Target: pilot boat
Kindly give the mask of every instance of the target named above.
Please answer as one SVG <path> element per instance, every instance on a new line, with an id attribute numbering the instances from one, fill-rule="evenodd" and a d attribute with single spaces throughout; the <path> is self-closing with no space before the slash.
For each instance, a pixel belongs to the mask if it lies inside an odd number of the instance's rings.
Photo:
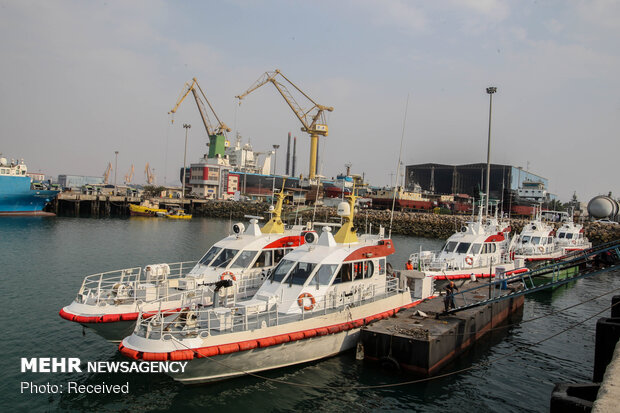
<path id="1" fill-rule="evenodd" d="M 572 219 L 567 222 L 563 223 L 561 227 L 557 229 L 555 236 L 555 241 L 558 247 L 562 248 L 564 255 L 574 251 L 579 251 L 591 248 L 593 244 L 585 237 L 583 225 L 574 223 Z"/>
<path id="2" fill-rule="evenodd" d="M 541 261 L 555 259 L 563 255 L 563 249 L 557 245 L 555 236 L 556 232 L 554 226 L 542 221 L 540 209 L 534 219 L 524 226 L 517 239 L 514 250 L 514 255 L 515 259 L 523 259 L 526 261 Z"/>
<path id="3" fill-rule="evenodd" d="M 471 278 L 475 277 L 480 278 L 494 277 L 497 268 L 501 267 L 508 276 L 525 270 L 520 269 L 515 271 L 515 265 L 510 253 L 512 243 L 510 234 L 511 228 L 507 223 L 500 222 L 496 216 L 483 219 L 481 210 L 477 220 L 468 222 L 457 232 L 448 238 L 444 246 L 438 251 L 421 251 L 417 253 L 412 253 L 409 258 L 414 269 L 437 280 L 450 280 Z"/>
<path id="4" fill-rule="evenodd" d="M 281 191 L 271 219 L 260 229 L 257 218 L 253 216 L 247 229 L 240 223 L 233 225 L 233 234 L 214 244 L 198 262 L 183 262 L 171 264 L 157 264 L 125 269 L 86 276 L 74 302 L 60 310 L 61 317 L 90 328 L 109 341 L 117 342 L 132 333 L 140 311 L 144 317 L 161 309 L 176 311 L 189 299 L 200 297 L 201 305 L 210 306 L 215 300 L 221 305 L 233 305 L 239 299 L 251 297 L 259 288 L 269 271 L 277 265 L 283 256 L 309 239 L 319 238 L 315 232 L 298 225 L 286 230 L 281 219 L 282 206 L 284 195 Z"/>
<path id="5" fill-rule="evenodd" d="M 355 196 L 351 195 L 348 202 L 339 204 L 338 212 L 345 222 L 334 236 L 330 227 L 325 227 L 316 242 L 304 244 L 284 257 L 252 298 L 237 302 L 234 308 L 219 307 L 211 308 L 192 305 L 177 313 L 162 311 L 150 317 L 140 317 L 133 334 L 122 341 L 119 347 L 121 353 L 134 359 L 149 360 L 188 360 L 183 373 L 168 373 L 176 380 L 186 384 L 206 382 L 313 361 L 338 354 L 355 346 L 362 326 L 372 321 L 390 316 L 401 309 L 415 305 L 408 287 L 397 278 L 388 274 L 386 258 L 394 252 L 394 245 L 381 228 L 378 235 L 367 234 L 358 237 L 353 226 Z"/>

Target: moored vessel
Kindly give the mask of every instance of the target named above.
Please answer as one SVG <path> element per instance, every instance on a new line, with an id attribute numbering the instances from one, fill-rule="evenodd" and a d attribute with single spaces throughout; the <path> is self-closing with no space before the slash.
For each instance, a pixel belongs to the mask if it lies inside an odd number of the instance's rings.
<path id="1" fill-rule="evenodd" d="M 160 312 L 152 317 L 141 317 L 133 334 L 123 340 L 119 347 L 120 352 L 134 359 L 151 360 L 188 360 L 184 373 L 171 374 L 174 379 L 189 384 L 211 381 L 307 362 L 335 355 L 356 346 L 361 326 L 374 320 L 391 316 L 400 309 L 414 305 L 410 291 L 400 280 L 388 274 L 386 258 L 394 252 L 393 241 L 384 237 L 383 230 L 377 235 L 363 235 L 358 238 L 353 227 L 355 196 L 349 196 L 349 202 L 339 205 L 339 214 L 346 220 L 335 236 L 327 226 L 316 243 L 308 243 L 287 254 L 273 271 L 252 299 L 237 302 L 234 308 L 215 307 L 207 309 L 194 305 L 183 309 L 181 313 Z"/>
<path id="2" fill-rule="evenodd" d="M 556 244 L 556 232 L 553 226 L 543 221 L 541 217 L 541 212 L 539 209 L 536 215 L 528 224 L 524 226 L 516 241 L 514 251 L 514 257 L 517 259 L 522 259 L 527 262 L 536 261 L 543 261 L 558 258 L 563 255 L 563 249 Z"/>
<path id="3" fill-rule="evenodd" d="M 233 305 L 239 299 L 252 296 L 262 283 L 269 270 L 279 263 L 280 259 L 294 248 L 304 243 L 306 235 L 309 239 L 317 234 L 300 226 L 285 228 L 280 216 L 284 194 L 280 193 L 272 218 L 260 229 L 256 217 L 252 218 L 247 229 L 240 223 L 233 225 L 233 234 L 214 244 L 198 262 L 187 262 L 149 265 L 144 268 L 138 267 L 86 276 L 74 301 L 59 311 L 61 317 L 90 328 L 109 341 L 116 342 L 131 333 L 140 312 L 148 314 L 161 309 L 176 311 L 189 299 L 199 298 L 201 305 L 208 306 L 217 301 L 221 305 Z"/>
<path id="4" fill-rule="evenodd" d="M 502 222 L 496 217 L 488 217 L 483 219 L 481 210 L 477 220 L 470 221 L 457 232 L 450 236 L 440 251 L 422 251 L 411 254 L 409 258 L 413 268 L 428 277 L 432 277 L 437 280 L 450 280 L 472 278 L 472 274 L 475 278 L 483 278 L 494 277 L 498 266 L 509 275 L 523 269 L 515 270 L 515 264 L 510 253 L 512 245 L 511 228 L 507 223 Z"/>
<path id="5" fill-rule="evenodd" d="M 159 208 L 159 205 L 157 205 L 153 202 L 145 198 L 139 205 L 129 204 L 130 216 L 142 216 L 153 217 L 164 216 L 169 212 L 165 209 Z"/>
<path id="6" fill-rule="evenodd" d="M 55 190 L 31 189 L 31 178 L 27 174 L 27 167 L 23 162 L 9 161 L 5 158 L 0 157 L 0 216 L 7 215 L 54 215 L 54 214 L 42 211 L 46 204 L 55 198 L 60 191 Z"/>

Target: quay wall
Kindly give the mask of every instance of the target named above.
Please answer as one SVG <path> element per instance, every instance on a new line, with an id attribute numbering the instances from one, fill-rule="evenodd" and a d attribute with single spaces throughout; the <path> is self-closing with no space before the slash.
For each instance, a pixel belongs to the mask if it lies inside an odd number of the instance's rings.
<path id="1" fill-rule="evenodd" d="M 467 221 L 473 219 L 468 215 L 444 215 L 422 212 L 404 212 L 394 211 L 392 233 L 403 235 L 445 239 L 461 228 Z M 86 215 L 95 217 L 112 216 L 128 216 L 128 203 L 139 204 L 141 199 L 117 196 L 71 195 L 62 194 L 53 204 L 51 210 L 59 215 L 80 216 Z M 245 221 L 244 215 L 254 215 L 267 217 L 270 204 L 266 203 L 183 199 L 152 199 L 164 208 L 168 205 L 178 205 L 195 216 L 201 216 Z M 287 223 L 313 221 L 326 222 L 339 222 L 336 212 L 336 208 L 319 206 L 315 209 L 312 205 L 299 207 L 285 206 L 282 216 Z M 380 225 L 389 229 L 391 215 L 389 210 L 379 210 L 363 209 L 356 214 L 355 224 L 362 232 L 371 226 L 373 233 L 377 231 Z M 598 244 L 620 239 L 620 225 L 594 223 L 584 223 L 586 235 L 594 244 Z M 528 220 L 515 219 L 511 221 L 513 232 L 519 233 Z"/>

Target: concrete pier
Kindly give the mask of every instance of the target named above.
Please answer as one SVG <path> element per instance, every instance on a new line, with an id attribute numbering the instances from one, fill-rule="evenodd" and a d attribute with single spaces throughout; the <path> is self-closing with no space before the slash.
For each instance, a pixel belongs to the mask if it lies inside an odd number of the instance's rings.
<path id="1" fill-rule="evenodd" d="M 364 328 L 361 333 L 360 341 L 363 347 L 365 359 L 376 361 L 426 376 L 432 376 L 470 347 L 490 330 L 499 326 L 513 316 L 521 318 L 524 299 L 523 295 L 495 303 L 462 311 L 454 315 L 435 317 L 444 310 L 443 296 L 425 301 L 410 309 L 400 312 L 394 317 L 376 322 Z M 480 289 L 465 296 L 468 302 L 483 300 L 488 297 L 488 287 L 480 281 Z M 477 285 L 472 283 L 461 289 Z M 419 312 L 426 313 L 426 317 Z M 457 306 L 463 303 L 457 302 Z"/>

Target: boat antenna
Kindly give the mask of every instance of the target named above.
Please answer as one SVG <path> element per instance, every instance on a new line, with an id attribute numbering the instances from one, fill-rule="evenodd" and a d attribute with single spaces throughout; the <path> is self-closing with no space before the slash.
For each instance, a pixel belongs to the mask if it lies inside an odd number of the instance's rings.
<path id="1" fill-rule="evenodd" d="M 397 168 L 396 184 L 393 190 L 393 199 L 391 213 L 390 218 L 390 222 L 389 233 L 388 238 L 391 238 L 392 226 L 394 213 L 396 193 L 396 189 L 398 186 L 402 154 L 402 150 L 404 138 L 406 122 L 408 108 L 409 98 L 409 94 L 408 92 L 407 97 L 405 111 L 404 115 L 402 131 L 401 138 Z"/>

